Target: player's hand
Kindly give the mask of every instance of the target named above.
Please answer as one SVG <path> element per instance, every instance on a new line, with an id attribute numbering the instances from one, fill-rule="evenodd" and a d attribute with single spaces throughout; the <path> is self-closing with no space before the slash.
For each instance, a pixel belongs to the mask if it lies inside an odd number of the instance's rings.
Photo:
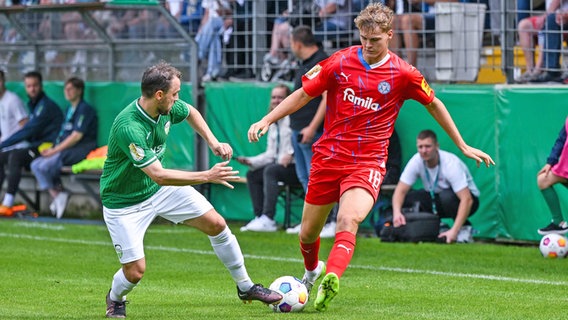
<path id="1" fill-rule="evenodd" d="M 537 176 L 542 175 L 540 174 L 548 175 L 551 169 L 551 165 L 549 164 L 545 164 L 541 170 L 540 168 L 540 170 L 537 174 Z"/>
<path id="2" fill-rule="evenodd" d="M 481 162 L 485 163 L 486 167 L 488 167 L 491 165 L 495 165 L 495 163 L 491 157 L 489 155 L 482 151 L 478 149 L 471 147 L 468 146 L 463 152 L 464 155 L 470 158 L 475 160 L 476 162 L 477 167 L 479 167 Z"/>
<path id="3" fill-rule="evenodd" d="M 396 229 L 397 228 L 401 226 L 406 225 L 406 220 L 403 214 L 399 212 L 400 213 L 394 213 L 393 211 L 393 225 Z"/>
<path id="4" fill-rule="evenodd" d="M 244 165 L 250 166 L 251 164 L 251 163 L 248 158 L 244 157 L 237 157 L 235 160 L 240 163 Z"/>
<path id="5" fill-rule="evenodd" d="M 211 146 L 211 149 L 216 156 L 220 156 L 223 160 L 228 160 L 232 159 L 233 151 L 230 145 L 226 143 L 218 143 L 217 145 L 213 146 Z"/>
<path id="6" fill-rule="evenodd" d="M 287 155 L 283 155 L 279 162 L 279 164 L 286 168 L 292 163 L 294 158 L 292 154 L 285 154 Z"/>
<path id="7" fill-rule="evenodd" d="M 457 239 L 457 234 L 459 230 L 455 231 L 452 229 L 450 229 L 446 231 L 439 234 L 438 237 L 439 238 L 444 238 L 445 236 L 446 243 L 450 244 L 451 243 L 455 242 Z"/>
<path id="8" fill-rule="evenodd" d="M 263 119 L 251 125 L 248 132 L 248 136 L 249 142 L 258 142 L 260 138 L 261 137 L 266 134 L 270 125 L 270 123 L 269 123 Z"/>
<path id="9" fill-rule="evenodd" d="M 303 128 L 300 132 L 300 133 L 302 136 L 300 143 L 305 144 L 313 143 L 312 142 L 316 132 L 313 130 L 308 126 L 308 127 Z"/>
<path id="10" fill-rule="evenodd" d="M 239 171 L 235 170 L 230 166 L 227 166 L 230 161 L 225 161 L 220 163 L 215 164 L 212 168 L 208 170 L 207 174 L 208 174 L 207 180 L 212 183 L 221 184 L 229 188 L 234 189 L 234 186 L 228 182 L 237 181 L 241 178 L 238 175 Z"/>

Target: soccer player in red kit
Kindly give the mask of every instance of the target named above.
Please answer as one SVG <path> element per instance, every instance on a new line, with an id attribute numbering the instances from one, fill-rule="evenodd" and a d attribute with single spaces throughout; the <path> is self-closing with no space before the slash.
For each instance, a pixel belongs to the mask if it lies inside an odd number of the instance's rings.
<path id="1" fill-rule="evenodd" d="M 325 273 L 318 290 L 314 305 L 317 311 L 325 311 L 339 290 L 339 279 L 348 266 L 354 251 L 358 226 L 364 220 L 376 201 L 385 172 L 388 144 L 397 116 L 405 100 L 413 99 L 424 105 L 465 156 L 474 159 L 478 165 L 483 162 L 488 166 L 495 163 L 489 155 L 466 144 L 445 106 L 436 96 L 419 71 L 388 50 L 388 44 L 393 35 L 392 27 L 393 11 L 380 3 L 371 3 L 354 20 L 360 32 L 361 46 L 353 46 L 339 51 L 318 64 L 303 76 L 303 87 L 295 91 L 258 122 L 252 124 L 248 132 L 249 141 L 255 142 L 266 133 L 270 124 L 302 107 L 310 100 L 327 90 L 327 107 L 324 125 L 324 134 L 313 146 L 314 154 L 302 218 L 299 240 L 306 271 L 302 280 L 310 291 L 318 278 Z M 319 235 L 331 208 L 339 201 L 335 242 L 328 257 L 327 270 L 324 262 L 319 260 L 320 239 Z M 394 221 L 400 225 L 406 221 Z"/>

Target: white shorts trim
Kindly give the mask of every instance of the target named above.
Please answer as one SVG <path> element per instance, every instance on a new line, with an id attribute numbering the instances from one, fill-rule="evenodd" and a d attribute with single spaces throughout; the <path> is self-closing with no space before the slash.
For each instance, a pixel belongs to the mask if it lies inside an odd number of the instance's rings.
<path id="1" fill-rule="evenodd" d="M 144 257 L 143 240 L 147 229 L 156 217 L 160 216 L 177 224 L 184 221 L 196 218 L 213 209 L 211 203 L 201 194 L 191 186 L 165 186 L 160 188 L 158 192 L 148 199 L 136 205 L 118 209 L 112 209 L 103 207 L 103 216 L 111 237 L 112 242 L 118 255 L 120 262 L 123 264 L 138 260 Z"/>

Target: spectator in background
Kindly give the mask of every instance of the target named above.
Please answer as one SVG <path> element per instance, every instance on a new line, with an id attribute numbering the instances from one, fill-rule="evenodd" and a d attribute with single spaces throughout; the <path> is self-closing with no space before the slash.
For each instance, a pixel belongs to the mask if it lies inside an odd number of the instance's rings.
<path id="1" fill-rule="evenodd" d="M 292 129 L 292 135 L 291 139 L 294 150 L 294 156 L 296 164 L 296 170 L 297 176 L 300 181 L 305 192 L 307 192 L 308 183 L 312 157 L 313 155 L 312 146 L 321 136 L 323 132 L 323 121 L 325 113 L 326 103 L 326 92 L 308 102 L 305 106 L 290 115 L 290 125 Z M 294 81 L 294 91 L 302 87 L 302 76 L 312 68 L 319 62 L 324 60 L 328 57 L 324 50 L 318 46 L 318 43 L 309 26 L 303 25 L 294 28 L 290 37 L 291 50 L 299 61 L 298 69 L 296 71 Z M 327 238 L 331 238 L 335 236 L 335 232 L 337 212 L 337 208 L 335 206 L 333 212 L 329 215 L 325 225 L 320 233 L 320 237 Z M 302 228 L 300 223 L 296 227 L 286 229 L 287 233 L 294 234 L 298 234 Z"/>
<path id="2" fill-rule="evenodd" d="M 288 185 L 299 184 L 294 163 L 294 152 L 292 147 L 291 138 L 290 120 L 289 117 L 285 117 L 270 126 L 267 137 L 267 144 L 266 151 L 258 155 L 251 157 L 237 157 L 237 161 L 242 164 L 249 166 L 249 171 L 247 173 L 247 182 L 252 202 L 255 218 L 246 225 L 241 228 L 241 231 L 274 232 L 278 230 L 274 218 L 276 211 L 276 206 L 280 190 L 278 185 L 278 181 Z M 290 94 L 290 88 L 284 84 L 280 84 L 273 88 L 271 92 L 270 105 L 269 110 L 273 110 L 276 106 Z"/>
<path id="3" fill-rule="evenodd" d="M 35 176 L 41 190 L 48 190 L 53 200 L 50 206 L 51 213 L 58 219 L 62 217 L 66 206 L 69 195 L 62 187 L 60 178 L 61 168 L 64 166 L 70 166 L 83 160 L 89 152 L 97 147 L 97 139 L 98 123 L 95 109 L 83 100 L 85 85 L 82 79 L 72 77 L 65 82 L 64 87 L 64 94 L 66 99 L 70 104 L 66 112 L 66 117 L 61 127 L 53 146 L 39 152 L 41 156 L 31 162 L 31 169 Z"/>
<path id="4" fill-rule="evenodd" d="M 0 151 L 7 154 L 2 155 L 2 157 L 7 157 L 7 179 L 8 183 L 7 190 L 4 196 L 1 209 L 4 213 L 11 212 L 11 208 L 14 203 L 14 198 L 19 186 L 21 178 L 21 173 L 23 169 L 29 169 L 30 162 L 39 155 L 38 149 L 43 142 L 52 143 L 56 138 L 61 127 L 64 117 L 60 107 L 43 92 L 42 79 L 42 75 L 36 71 L 32 71 L 24 74 L 24 84 L 26 92 L 29 98 L 28 107 L 30 114 L 29 121 L 19 130 L 0 143 Z"/>
<path id="5" fill-rule="evenodd" d="M 320 19 L 320 23 L 315 26 L 314 33 L 318 41 L 331 40 L 341 35 L 345 31 L 347 30 L 352 23 L 352 0 L 314 0 L 314 4 L 319 8 L 317 14 Z"/>
<path id="6" fill-rule="evenodd" d="M 543 58 L 543 72 L 534 77 L 528 81 L 534 83 L 559 82 L 563 82 L 560 62 L 562 41 L 565 30 L 568 28 L 568 0 L 552 0 L 549 7 L 547 9 L 547 13 L 543 31 L 544 35 Z"/>
<path id="7" fill-rule="evenodd" d="M 190 35 L 195 35 L 199 28 L 204 12 L 202 5 L 202 0 L 183 0 L 182 5 L 182 9 L 179 21 L 182 26 L 185 26 L 188 31 Z"/>
<path id="8" fill-rule="evenodd" d="M 553 186 L 561 183 L 564 187 L 568 187 L 568 146 L 567 142 L 568 122 L 568 118 L 566 118 L 565 123 L 562 127 L 544 166 L 537 174 L 537 184 L 550 211 L 552 217 L 552 221 L 548 226 L 538 229 L 539 234 L 544 235 L 552 233 L 565 234 L 568 232 L 568 225 L 562 213 L 558 195 Z"/>
<path id="9" fill-rule="evenodd" d="M 198 31 L 195 39 L 198 45 L 198 57 L 200 61 L 207 60 L 207 65 L 205 73 L 202 78 L 202 82 L 215 81 L 221 72 L 222 62 L 222 51 L 221 38 L 225 30 L 232 25 L 232 12 L 229 3 L 225 0 L 203 0 L 202 5 L 204 9 L 204 14 L 202 18 L 200 27 Z"/>
<path id="10" fill-rule="evenodd" d="M 402 216 L 402 207 L 413 207 L 418 201 L 420 211 L 436 214 L 443 218 L 451 218 L 455 220 L 451 229 L 439 233 L 439 238 L 445 237 L 446 243 L 459 242 L 472 242 L 472 229 L 468 218 L 475 213 L 479 205 L 479 192 L 467 167 L 456 155 L 439 149 L 439 144 L 435 133 L 430 130 L 422 130 L 417 137 L 417 146 L 418 152 L 409 160 L 400 177 L 392 198 L 393 214 L 393 221 Z M 418 178 L 422 181 L 423 189 L 410 190 Z"/>
<path id="11" fill-rule="evenodd" d="M 395 17 L 395 26 L 396 30 L 402 37 L 402 43 L 399 42 L 398 38 L 394 37 L 393 48 L 394 52 L 399 52 L 401 47 L 404 46 L 406 54 L 406 61 L 410 64 L 416 66 L 419 48 L 423 48 L 427 46 L 427 42 L 434 42 L 435 18 L 435 2 L 458 2 L 454 0 L 407 0 L 408 5 L 403 8 L 397 8 L 397 13 L 402 12 Z"/>
<path id="12" fill-rule="evenodd" d="M 4 71 L 0 69 L 0 143 L 4 141 L 14 133 L 22 128 L 28 120 L 28 113 L 22 100 L 13 92 L 7 90 L 5 85 L 6 77 Z M 9 165 L 10 152 L 0 152 L 0 187 L 2 186 L 6 177 L 5 166 Z M 12 215 L 11 206 L 3 206 L 0 207 L 0 215 Z M 25 147 L 24 143 L 16 144 L 16 147 Z"/>

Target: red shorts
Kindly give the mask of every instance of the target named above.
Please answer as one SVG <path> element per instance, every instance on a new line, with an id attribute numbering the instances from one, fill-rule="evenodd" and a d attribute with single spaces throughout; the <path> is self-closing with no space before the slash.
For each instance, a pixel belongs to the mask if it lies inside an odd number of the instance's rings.
<path id="1" fill-rule="evenodd" d="M 543 29 L 546 18 L 546 15 L 540 15 L 536 16 L 532 16 L 527 18 L 531 23 L 534 29 L 535 30 L 539 30 Z"/>
<path id="2" fill-rule="evenodd" d="M 357 187 L 362 188 L 368 191 L 376 201 L 386 172 L 386 168 L 384 162 L 363 163 L 353 164 L 327 158 L 319 153 L 313 155 L 308 187 L 308 191 L 305 198 L 305 202 L 315 205 L 324 205 L 339 201 L 342 194 L 349 189 Z"/>

